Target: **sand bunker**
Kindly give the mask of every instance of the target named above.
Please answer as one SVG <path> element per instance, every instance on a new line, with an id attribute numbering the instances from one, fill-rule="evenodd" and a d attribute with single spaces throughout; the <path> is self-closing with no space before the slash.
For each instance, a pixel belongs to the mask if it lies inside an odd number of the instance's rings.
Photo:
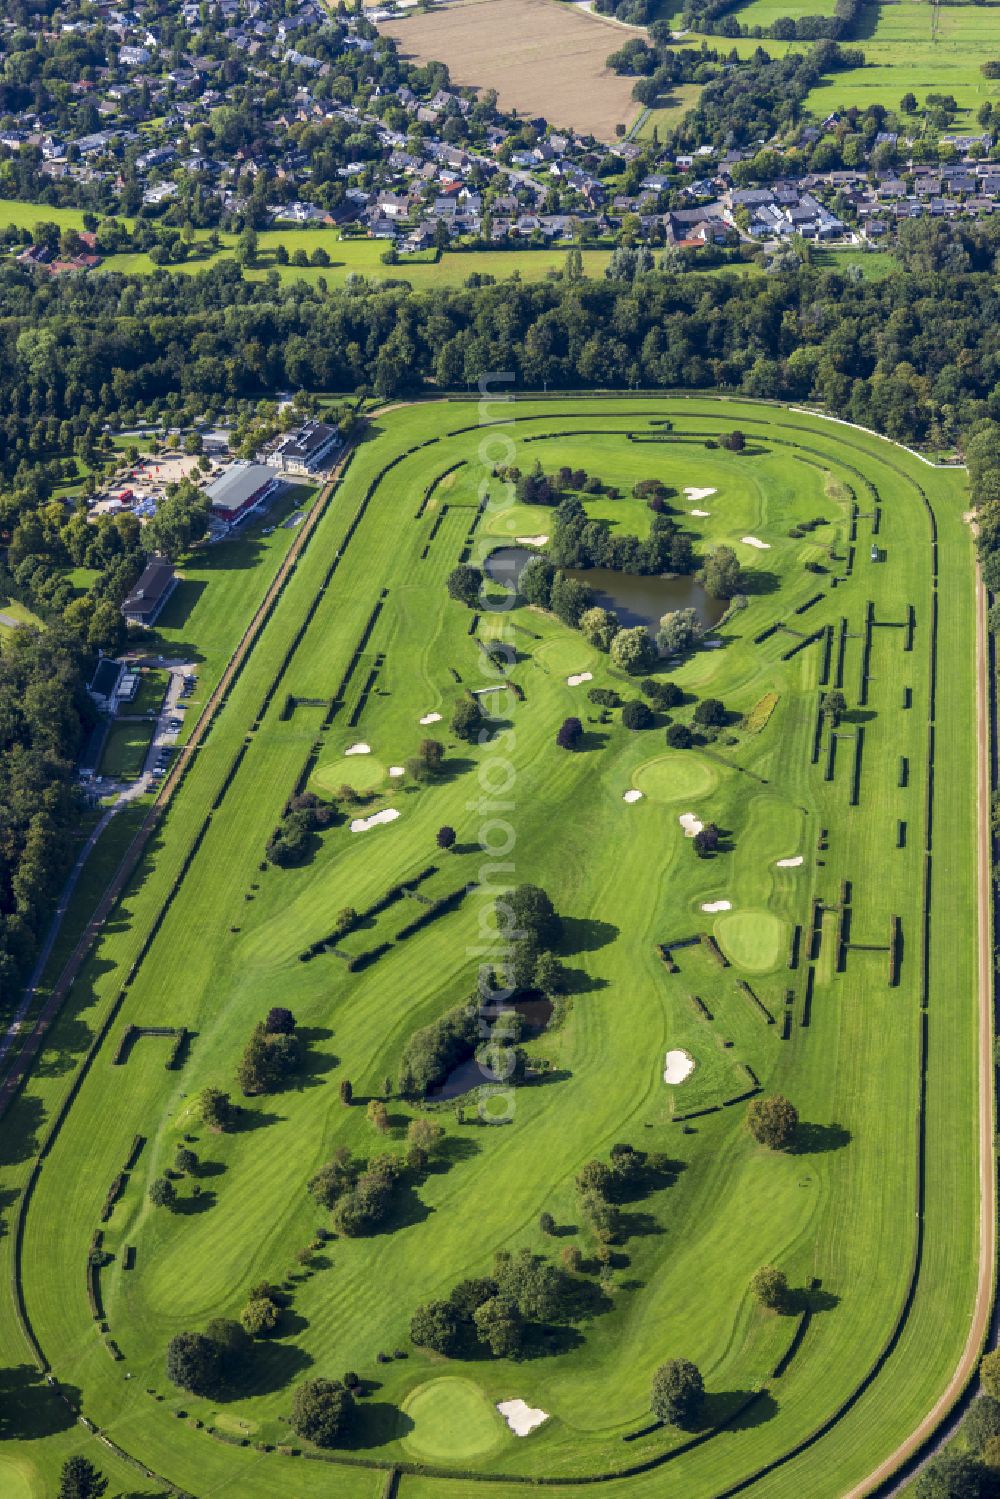
<path id="1" fill-rule="evenodd" d="M 420 725 L 429 725 L 441 721 L 442 715 L 436 712 L 432 712 L 422 716 L 419 720 Z"/>
<path id="2" fill-rule="evenodd" d="M 771 544 L 765 542 L 753 536 L 745 536 L 741 538 L 741 542 L 756 549 L 762 550 L 771 548 Z"/>
<path id="3" fill-rule="evenodd" d="M 693 503 L 697 503 L 706 499 L 717 493 L 717 489 L 713 487 L 701 488 L 690 486 L 686 486 L 683 491 L 686 497 Z"/>
<path id="4" fill-rule="evenodd" d="M 636 789 L 631 789 L 623 794 L 623 800 L 628 803 L 633 803 L 643 798 L 643 791 Z"/>
<path id="5" fill-rule="evenodd" d="M 573 674 L 567 677 L 567 685 L 574 687 L 593 680 L 593 676 L 591 672 L 580 672 L 582 673 Z"/>
<path id="6" fill-rule="evenodd" d="M 728 900 L 723 900 L 712 902 L 704 903 L 700 906 L 702 911 L 708 913 L 715 913 L 732 909 L 732 903 Z"/>
<path id="7" fill-rule="evenodd" d="M 354 819 L 350 825 L 350 832 L 364 832 L 379 824 L 391 822 L 399 818 L 400 812 L 393 808 L 387 808 L 366 818 Z"/>
<path id="8" fill-rule="evenodd" d="M 665 1066 L 663 1076 L 664 1082 L 671 1085 L 676 1085 L 683 1082 L 695 1068 L 695 1059 L 687 1052 L 680 1049 L 675 1049 L 667 1052 L 665 1058 Z"/>
<path id="9" fill-rule="evenodd" d="M 801 866 L 804 861 L 803 855 L 781 859 L 776 862 L 776 867 L 781 868 L 793 868 Z"/>
<path id="10" fill-rule="evenodd" d="M 524 1437 L 548 1418 L 548 1413 L 538 1408 L 531 1408 L 521 1398 L 497 1403 L 496 1407 L 516 1436 Z"/>
<path id="11" fill-rule="evenodd" d="M 688 812 L 680 815 L 678 820 L 684 831 L 686 837 L 693 838 L 698 832 L 702 831 L 704 824 L 692 813 Z"/>
<path id="12" fill-rule="evenodd" d="M 391 777 L 402 777 L 405 773 L 405 767 L 399 766 L 390 766 L 388 772 Z"/>
<path id="13" fill-rule="evenodd" d="M 520 545 L 540 547 L 546 544 L 549 539 L 548 535 L 543 534 L 532 536 L 521 536 L 515 537 L 515 542 Z"/>
<path id="14" fill-rule="evenodd" d="M 359 742 L 352 745 L 345 750 L 345 756 L 365 754 L 371 754 L 371 749 L 370 745 L 364 742 Z"/>
<path id="15" fill-rule="evenodd" d="M 690 511 L 691 515 L 697 517 L 707 517 L 711 514 L 707 510 L 695 508 Z"/>

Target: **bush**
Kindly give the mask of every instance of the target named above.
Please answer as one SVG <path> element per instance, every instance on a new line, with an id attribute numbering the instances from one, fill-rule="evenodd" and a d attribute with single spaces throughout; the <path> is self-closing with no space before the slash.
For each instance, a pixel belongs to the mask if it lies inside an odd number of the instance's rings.
<path id="1" fill-rule="evenodd" d="M 292 1012 L 285 1007 L 277 1006 L 270 1009 L 265 1021 L 265 1030 L 272 1035 L 282 1034 L 289 1035 L 294 1032 L 296 1023 Z"/>
<path id="2" fill-rule="evenodd" d="M 460 564 L 450 573 L 446 581 L 447 591 L 452 598 L 473 608 L 479 603 L 483 584 L 483 574 L 480 569 L 466 564 Z"/>
<path id="3" fill-rule="evenodd" d="M 176 1200 L 176 1193 L 172 1182 L 166 1177 L 159 1177 L 153 1181 L 149 1189 L 148 1197 L 152 1205 L 156 1207 L 173 1207 Z"/>
<path id="4" fill-rule="evenodd" d="M 202 1091 L 198 1101 L 198 1112 L 205 1126 L 213 1129 L 224 1130 L 232 1122 L 234 1111 L 228 1094 L 216 1088 L 208 1087 Z"/>
<path id="5" fill-rule="evenodd" d="M 451 730 L 457 737 L 472 744 L 478 741 L 483 719 L 482 710 L 477 698 L 465 697 L 456 702 L 451 721 Z"/>
<path id="6" fill-rule="evenodd" d="M 315 1378 L 304 1382 L 296 1388 L 292 1401 L 290 1424 L 297 1435 L 312 1441 L 320 1447 L 332 1447 L 348 1433 L 355 1410 L 354 1400 L 349 1390 L 338 1380 Z"/>
<path id="7" fill-rule="evenodd" d="M 980 1363 L 979 1370 L 980 1383 L 983 1391 L 996 1399 L 1000 1400 L 1000 1349 L 995 1349 L 983 1356 Z"/>
<path id="8" fill-rule="evenodd" d="M 444 850 L 449 850 L 455 845 L 456 839 L 456 832 L 450 825 L 443 825 L 438 831 L 436 835 L 436 842 L 438 847 Z"/>
<path id="9" fill-rule="evenodd" d="M 730 547 L 720 546 L 707 558 L 701 575 L 701 579 L 707 592 L 716 599 L 729 599 L 741 590 L 742 575 L 738 559 Z"/>
<path id="10" fill-rule="evenodd" d="M 647 672 L 653 668 L 656 662 L 656 650 L 644 625 L 631 628 L 619 630 L 611 642 L 610 655 L 613 664 L 621 670 L 631 673 Z"/>
<path id="11" fill-rule="evenodd" d="M 623 700 L 619 693 L 613 689 L 593 688 L 588 691 L 588 699 L 597 706 L 613 709 L 621 706 Z"/>
<path id="12" fill-rule="evenodd" d="M 701 625 L 695 610 L 689 608 L 668 613 L 661 618 L 657 639 L 657 643 L 661 651 L 668 656 L 679 655 L 689 650 L 701 634 Z"/>
<path id="13" fill-rule="evenodd" d="M 981 1464 L 967 1455 L 946 1451 L 933 1458 L 918 1478 L 915 1489 L 916 1499 L 984 1499 L 984 1484 L 985 1470 Z"/>
<path id="14" fill-rule="evenodd" d="M 704 1387 L 701 1374 L 694 1364 L 684 1359 L 674 1359 L 660 1366 L 653 1376 L 651 1392 L 651 1410 L 661 1421 L 681 1427 L 689 1426 L 696 1419 L 704 1400 Z"/>
<path id="15" fill-rule="evenodd" d="M 220 1345 L 207 1335 L 191 1332 L 180 1332 L 168 1344 L 166 1356 L 166 1376 L 177 1386 L 195 1394 L 210 1394 L 216 1391 L 220 1382 L 223 1357 Z"/>
<path id="16" fill-rule="evenodd" d="M 550 608 L 563 622 L 572 627 L 578 626 L 584 613 L 589 610 L 592 599 L 592 591 L 584 584 L 558 571 L 552 586 L 550 596 Z"/>
<path id="17" fill-rule="evenodd" d="M 780 1311 L 785 1309 L 789 1300 L 789 1287 L 785 1273 L 773 1265 L 767 1265 L 760 1268 L 753 1276 L 750 1283 L 750 1292 L 759 1305 L 770 1310 Z"/>
<path id="18" fill-rule="evenodd" d="M 625 702 L 621 710 L 621 721 L 624 727 L 630 730 L 641 730 L 650 728 L 654 722 L 653 714 L 647 704 L 640 699 Z"/>
<path id="19" fill-rule="evenodd" d="M 542 556 L 536 556 L 525 564 L 518 581 L 518 591 L 527 603 L 546 609 L 550 608 L 552 585 L 557 573 L 554 565 Z"/>
<path id="20" fill-rule="evenodd" d="M 579 628 L 589 643 L 604 652 L 608 652 L 620 627 L 617 616 L 611 611 L 601 607 L 594 607 L 584 611 L 580 618 Z"/>
<path id="21" fill-rule="evenodd" d="M 696 854 L 701 858 L 708 858 L 717 852 L 721 835 L 718 827 L 713 823 L 707 823 L 696 833 L 692 841 Z"/>
<path id="22" fill-rule="evenodd" d="M 240 1312 L 240 1324 L 247 1335 L 254 1338 L 268 1335 L 274 1332 L 280 1319 L 280 1310 L 276 1303 L 268 1297 L 251 1297 Z"/>
<path id="23" fill-rule="evenodd" d="M 642 681 L 640 685 L 642 692 L 653 704 L 659 711 L 668 711 L 681 703 L 683 696 L 681 689 L 673 682 L 665 682 L 661 683 L 652 678 L 647 678 Z"/>
<path id="24" fill-rule="evenodd" d="M 987 1394 L 981 1394 L 972 1403 L 962 1423 L 962 1432 L 969 1446 L 974 1452 L 981 1453 L 991 1439 L 1000 1438 L 1000 1401 Z"/>
<path id="25" fill-rule="evenodd" d="M 457 1352 L 461 1344 L 461 1332 L 458 1319 L 451 1302 L 436 1300 L 418 1307 L 411 1318 L 410 1334 L 413 1342 L 417 1345 L 445 1355 L 452 1355 Z"/>
<path id="26" fill-rule="evenodd" d="M 89 1460 L 81 1456 L 72 1456 L 64 1462 L 61 1472 L 60 1484 L 57 1499 L 101 1499 L 108 1487 L 108 1481 Z"/>
<path id="27" fill-rule="evenodd" d="M 570 717 L 564 720 L 557 733 L 556 742 L 559 747 L 569 750 L 576 749 L 582 737 L 583 731 L 581 720 L 577 717 Z"/>
<path id="28" fill-rule="evenodd" d="M 750 1102 L 746 1117 L 747 1127 L 755 1140 L 775 1150 L 787 1149 L 794 1139 L 798 1124 L 798 1112 L 783 1095 L 777 1094 L 772 1096 L 755 1098 Z"/>
<path id="29" fill-rule="evenodd" d="M 669 726 L 666 731 L 666 744 L 673 749 L 689 749 L 693 742 L 693 734 L 687 725 L 675 723 Z"/>
<path id="30" fill-rule="evenodd" d="M 696 723 L 703 726 L 721 726 L 726 720 L 726 711 L 723 703 L 718 698 L 706 698 L 697 704 L 693 716 Z"/>

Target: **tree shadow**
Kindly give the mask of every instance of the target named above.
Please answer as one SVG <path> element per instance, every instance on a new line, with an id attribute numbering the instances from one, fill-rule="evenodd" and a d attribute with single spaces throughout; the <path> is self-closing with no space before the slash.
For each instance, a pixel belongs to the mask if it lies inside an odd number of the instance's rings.
<path id="1" fill-rule="evenodd" d="M 568 917 L 563 917 L 561 923 L 561 934 L 557 949 L 560 953 L 573 954 L 595 951 L 607 946 L 619 936 L 619 929 L 611 923 L 597 919 Z"/>
<path id="2" fill-rule="evenodd" d="M 0 1166 L 8 1166 L 20 1163 L 37 1153 L 39 1146 L 39 1133 L 46 1118 L 45 1108 L 40 1098 L 32 1094 L 21 1094 L 0 1132 Z"/>
<path id="3" fill-rule="evenodd" d="M 622 1238 L 627 1239 L 661 1235 L 664 1231 L 662 1226 L 651 1213 L 643 1212 L 627 1212 L 619 1215 L 620 1234 Z"/>
<path id="4" fill-rule="evenodd" d="M 209 1210 L 216 1204 L 217 1196 L 215 1192 L 210 1189 L 201 1191 L 197 1196 L 188 1196 L 176 1198 L 172 1206 L 172 1211 L 179 1216 L 196 1216 Z"/>
<path id="5" fill-rule="evenodd" d="M 52 1078 L 62 1076 L 76 1066 L 82 1053 L 86 1051 L 93 1038 L 93 1033 L 89 1025 L 80 1018 L 67 1018 L 61 1022 L 55 1030 L 53 1040 L 42 1048 L 33 1066 L 33 1075 L 40 1077 Z"/>
<path id="6" fill-rule="evenodd" d="M 81 1393 L 75 1386 L 47 1384 L 41 1372 L 32 1365 L 21 1364 L 0 1369 L 0 1441 L 41 1439 L 76 1426 L 76 1412 L 80 1407 Z"/>
<path id="7" fill-rule="evenodd" d="M 197 1180 L 209 1179 L 224 1174 L 228 1168 L 222 1161 L 199 1161 L 199 1164 L 192 1174 L 193 1178 Z"/>
<path id="8" fill-rule="evenodd" d="M 229 1128 L 227 1132 L 233 1134 L 240 1134 L 247 1133 L 284 1121 L 284 1116 L 261 1109 L 250 1108 L 245 1105 L 237 1105 L 239 1111 Z"/>
<path id="9" fill-rule="evenodd" d="M 343 1442 L 345 1450 L 360 1450 L 382 1446 L 389 1442 L 403 1438 L 414 1429 L 414 1423 L 408 1415 L 396 1406 L 384 1401 L 367 1401 L 358 1406 L 353 1429 L 348 1439 Z"/>
<path id="10" fill-rule="evenodd" d="M 458 755 L 449 755 L 444 760 L 441 767 L 431 780 L 424 784 L 430 785 L 435 784 L 442 785 L 450 782 L 474 769 L 477 762 L 473 759 Z"/>
<path id="11" fill-rule="evenodd" d="M 0 1193 L 0 1238 L 4 1237 L 8 1231 L 6 1216 L 7 1210 L 18 1200 L 20 1193 L 20 1188 L 1 1188 Z"/>
<path id="12" fill-rule="evenodd" d="M 741 591 L 748 596 L 756 596 L 769 595 L 777 592 L 780 586 L 780 579 L 776 573 L 762 568 L 748 568 L 743 571 L 741 577 Z"/>
<path id="13" fill-rule="evenodd" d="M 424 1174 L 429 1176 L 444 1174 L 454 1166 L 479 1154 L 482 1148 L 476 1141 L 467 1137 L 450 1135 L 445 1138 L 437 1149 L 435 1156 L 430 1160 Z"/>
<path id="14" fill-rule="evenodd" d="M 752 1429 L 760 1426 L 777 1416 L 779 1407 L 769 1390 L 764 1389 L 759 1391 L 737 1390 L 706 1394 L 695 1430 L 701 1431 L 721 1425 L 731 1431 Z"/>
<path id="15" fill-rule="evenodd" d="M 563 993 L 569 996 L 574 996 L 598 991 L 608 987 L 608 980 L 601 977 L 592 975 L 581 969 L 572 969 L 566 968 L 563 974 Z"/>
<path id="16" fill-rule="evenodd" d="M 256 1340 L 246 1369 L 243 1374 L 232 1379 L 217 1397 L 220 1404 L 254 1395 L 274 1393 L 284 1390 L 313 1364 L 312 1356 L 296 1345 Z"/>
<path id="17" fill-rule="evenodd" d="M 852 1137 L 850 1131 L 837 1123 L 827 1124 L 810 1123 L 800 1120 L 796 1129 L 789 1153 L 797 1155 L 824 1153 L 845 1148 L 850 1142 Z"/>
<path id="18" fill-rule="evenodd" d="M 427 1220 L 431 1215 L 432 1209 L 425 1205 L 418 1196 L 413 1183 L 401 1182 L 395 1187 L 386 1216 L 358 1237 L 372 1239 L 389 1235 L 401 1228 L 414 1226 Z"/>
<path id="19" fill-rule="evenodd" d="M 607 745 L 610 736 L 591 729 L 585 729 L 580 736 L 574 748 L 577 753 L 594 751 L 602 749 Z"/>
<path id="20" fill-rule="evenodd" d="M 782 1310 L 791 1315 L 801 1315 L 806 1312 L 811 1316 L 834 1310 L 840 1303 L 840 1297 L 834 1293 L 824 1290 L 818 1280 L 803 1287 L 790 1288 Z"/>
<path id="21" fill-rule="evenodd" d="M 878 716 L 874 710 L 854 709 L 842 713 L 840 716 L 840 722 L 845 722 L 857 724 L 862 724 L 867 723 L 873 720 Z"/>

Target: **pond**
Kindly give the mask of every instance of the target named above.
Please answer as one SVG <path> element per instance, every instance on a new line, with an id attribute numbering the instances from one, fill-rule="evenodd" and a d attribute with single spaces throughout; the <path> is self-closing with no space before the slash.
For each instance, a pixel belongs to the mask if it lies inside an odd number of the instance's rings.
<path id="1" fill-rule="evenodd" d="M 654 635 L 664 614 L 687 608 L 694 608 L 704 628 L 709 629 L 719 622 L 727 606 L 725 602 L 712 598 L 695 578 L 689 575 L 639 575 L 599 568 L 595 569 L 565 569 L 567 575 L 588 585 L 593 591 L 595 605 L 614 611 L 623 627 L 646 626 Z M 531 558 L 541 554 L 522 547 L 502 547 L 491 553 L 485 563 L 485 571 L 490 578 L 508 588 L 514 588 L 524 567 Z"/>
<path id="2" fill-rule="evenodd" d="M 494 1084 L 495 1080 L 474 1056 L 456 1065 L 441 1085 L 429 1089 L 428 1097 L 435 1101 L 451 1101 L 467 1094 L 484 1085 Z M 520 1015 L 522 1022 L 522 1039 L 527 1040 L 544 1032 L 550 1021 L 553 1009 L 552 1000 L 538 991 L 525 991 L 521 996 L 503 1005 L 502 1009 L 514 1011 Z"/>

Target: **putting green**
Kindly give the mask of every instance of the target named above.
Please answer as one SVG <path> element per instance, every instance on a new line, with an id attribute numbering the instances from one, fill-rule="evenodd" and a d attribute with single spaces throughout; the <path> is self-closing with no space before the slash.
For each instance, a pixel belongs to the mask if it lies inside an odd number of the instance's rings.
<path id="1" fill-rule="evenodd" d="M 524 644 L 520 637 L 518 641 L 519 649 L 530 651 L 534 660 L 553 676 L 562 677 L 588 670 L 593 671 L 595 653 L 581 636 L 574 637 L 567 632 L 566 637 L 560 636 L 533 647 L 532 643 Z M 586 691 L 595 684 L 591 682 L 578 685 L 573 691 L 579 693 L 581 710 L 587 706 Z"/>
<path id="2" fill-rule="evenodd" d="M 715 788 L 718 778 L 715 769 L 694 753 L 686 751 L 662 755 L 643 764 L 633 773 L 632 781 L 635 786 L 652 799 L 665 802 L 688 801 L 707 794 Z"/>
<path id="3" fill-rule="evenodd" d="M 734 967 L 758 973 L 767 972 L 776 966 L 784 954 L 788 936 L 786 923 L 768 912 L 751 910 L 726 913 L 715 920 L 714 929 L 717 940 Z"/>
<path id="4" fill-rule="evenodd" d="M 423 1459 L 459 1461 L 488 1455 L 502 1444 L 504 1428 L 499 1414 L 480 1388 L 470 1380 L 453 1377 L 440 1377 L 419 1386 L 403 1402 L 403 1410 L 413 1423 L 413 1429 L 404 1439 L 404 1446 L 415 1456 Z"/>
<path id="5" fill-rule="evenodd" d="M 336 760 L 319 765 L 314 771 L 311 778 L 320 789 L 334 794 L 340 786 L 348 784 L 356 791 L 368 791 L 379 787 L 386 781 L 387 769 L 378 759 L 370 755 L 340 756 Z"/>

